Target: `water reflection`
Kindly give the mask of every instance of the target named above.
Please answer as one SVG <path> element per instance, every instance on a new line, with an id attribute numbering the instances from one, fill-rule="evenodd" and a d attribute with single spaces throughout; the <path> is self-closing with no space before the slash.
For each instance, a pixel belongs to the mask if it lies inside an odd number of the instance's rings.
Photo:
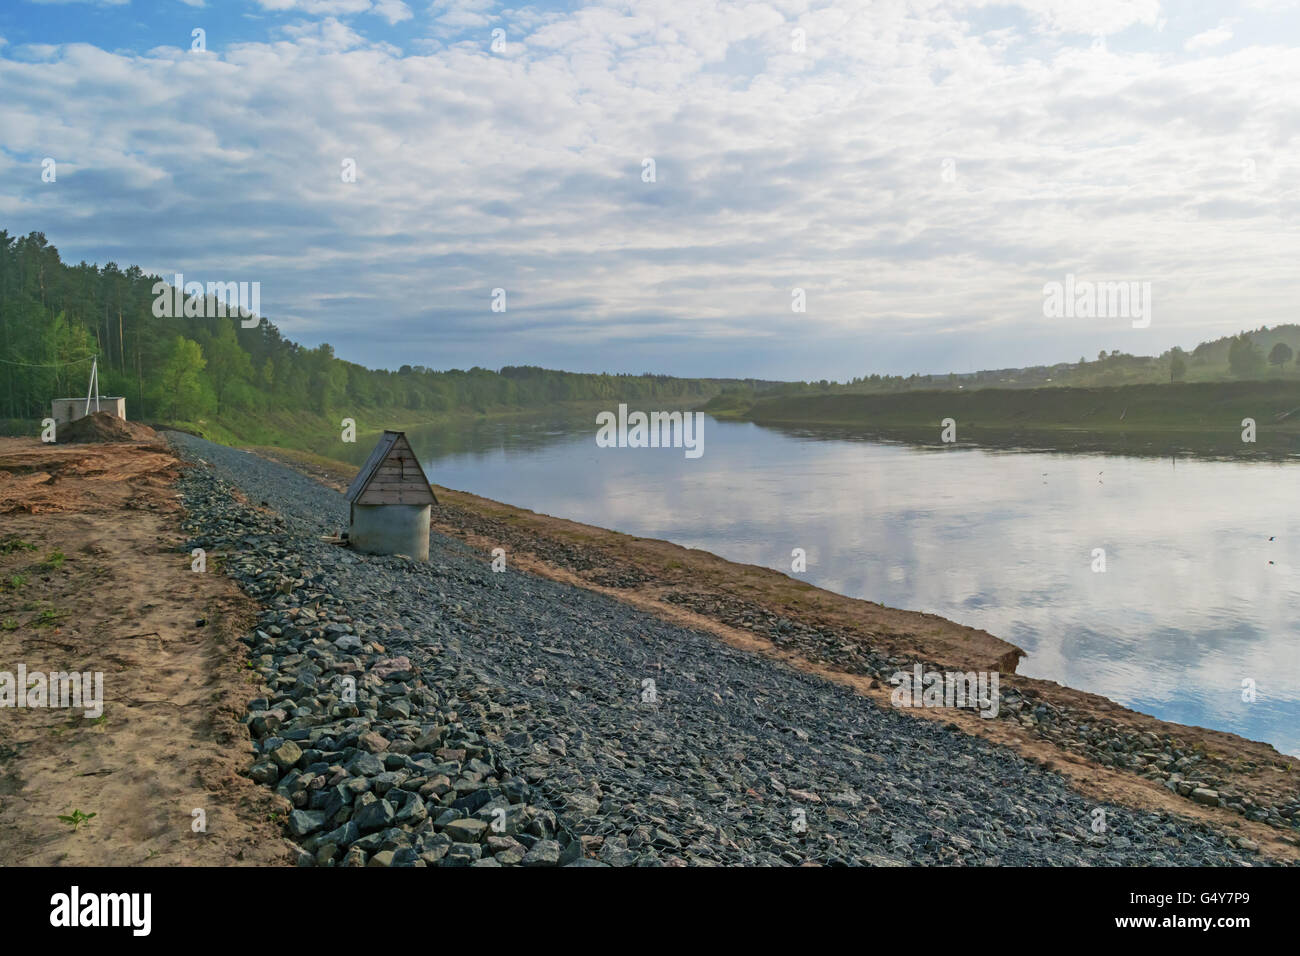
<path id="1" fill-rule="evenodd" d="M 1300 583 L 1300 519 L 1289 506 L 1295 480 L 1295 463 L 1183 460 L 908 446 L 857 441 L 805 429 L 781 432 L 749 424 L 706 421 L 706 454 L 688 461 L 680 449 L 598 449 L 593 416 L 493 421 L 409 433 L 434 482 L 553 515 L 711 551 L 733 560 L 789 570 L 791 548 L 807 550 L 807 580 L 831 590 L 896 606 L 934 612 L 1010 640 L 1028 651 L 1020 671 L 1096 692 L 1162 718 L 1237 732 L 1300 755 Z M 1257 682 L 1257 702 L 1242 702 L 1244 679 Z M 1094 549 L 1105 549 L 1106 571 L 1093 572 Z"/>

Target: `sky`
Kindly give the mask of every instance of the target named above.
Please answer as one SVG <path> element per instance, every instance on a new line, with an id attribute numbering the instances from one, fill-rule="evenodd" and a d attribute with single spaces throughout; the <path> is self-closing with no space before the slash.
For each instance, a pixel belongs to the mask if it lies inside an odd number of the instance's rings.
<path id="1" fill-rule="evenodd" d="M 1157 0 L 880 0 L 876 2 L 653 0 L 502 5 L 486 0 L 5 0 L 0 6 L 0 229 L 44 232 L 67 261 L 128 264 L 189 281 L 259 281 L 261 310 L 287 337 L 372 367 L 537 365 L 574 370 L 800 379 L 966 371 L 1091 358 L 1102 348 L 1146 355 L 1259 326 L 1298 321 L 1293 282 L 1300 253 L 1300 7 L 1297 0 L 1162 3 Z M 1045 315 L 1044 285 L 1076 280 L 1151 282 L 1151 319 Z"/>

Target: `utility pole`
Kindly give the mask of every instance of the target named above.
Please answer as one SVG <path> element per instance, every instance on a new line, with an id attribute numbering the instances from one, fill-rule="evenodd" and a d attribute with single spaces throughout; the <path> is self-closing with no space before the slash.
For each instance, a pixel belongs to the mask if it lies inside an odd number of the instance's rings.
<path id="1" fill-rule="evenodd" d="M 100 398 L 98 386 L 97 365 L 97 354 L 92 361 L 92 366 L 84 415 L 90 414 L 90 406 L 92 391 L 94 398 L 96 412 L 100 411 Z"/>

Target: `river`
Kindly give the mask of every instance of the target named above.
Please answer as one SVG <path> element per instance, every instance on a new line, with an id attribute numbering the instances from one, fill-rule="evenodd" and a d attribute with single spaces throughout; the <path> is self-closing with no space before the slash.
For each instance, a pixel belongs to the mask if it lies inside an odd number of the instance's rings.
<path id="1" fill-rule="evenodd" d="M 791 572 L 792 549 L 805 549 L 808 569 L 797 576 L 829 590 L 897 607 L 931 612 L 993 633 L 1027 651 L 1018 672 L 1092 691 L 1159 718 L 1239 733 L 1300 756 L 1300 516 L 1292 507 L 1300 463 L 1123 457 L 1106 455 L 916 447 L 852 439 L 811 429 L 783 430 L 705 419 L 703 456 L 689 460 L 681 449 L 598 448 L 593 415 L 485 421 L 408 432 L 432 482 L 555 516 L 707 550 L 729 559 Z"/>

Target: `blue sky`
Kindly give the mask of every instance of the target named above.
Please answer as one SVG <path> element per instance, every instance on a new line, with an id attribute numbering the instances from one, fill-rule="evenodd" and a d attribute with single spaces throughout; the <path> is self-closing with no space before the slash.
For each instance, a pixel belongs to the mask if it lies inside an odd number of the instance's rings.
<path id="1" fill-rule="evenodd" d="M 0 10 L 0 225 L 14 233 L 42 230 L 68 260 L 115 261 L 201 281 L 260 281 L 263 312 L 290 337 L 375 367 L 534 364 L 571 369 L 841 379 L 862 374 L 957 371 L 1073 359 L 1103 348 L 1150 354 L 1250 327 L 1293 321 L 1300 204 L 1300 10 L 1293 0 L 1171 4 L 1147 0 L 1024 0 L 1008 3 L 657 0 L 508 6 L 484 0 L 135 0 L 119 2 L 7 2 Z M 1147 329 L 1123 319 L 1045 318 L 1042 286 L 1066 277 L 1151 281 L 1154 317 Z M 792 289 L 805 289 L 807 311 L 791 312 Z M 494 288 L 506 289 L 506 311 L 491 311 Z M 41 181 L 43 159 L 56 160 L 56 181 Z M 205 50 L 191 50 L 193 29 L 204 30 Z M 357 181 L 340 176 L 351 159 Z"/>

